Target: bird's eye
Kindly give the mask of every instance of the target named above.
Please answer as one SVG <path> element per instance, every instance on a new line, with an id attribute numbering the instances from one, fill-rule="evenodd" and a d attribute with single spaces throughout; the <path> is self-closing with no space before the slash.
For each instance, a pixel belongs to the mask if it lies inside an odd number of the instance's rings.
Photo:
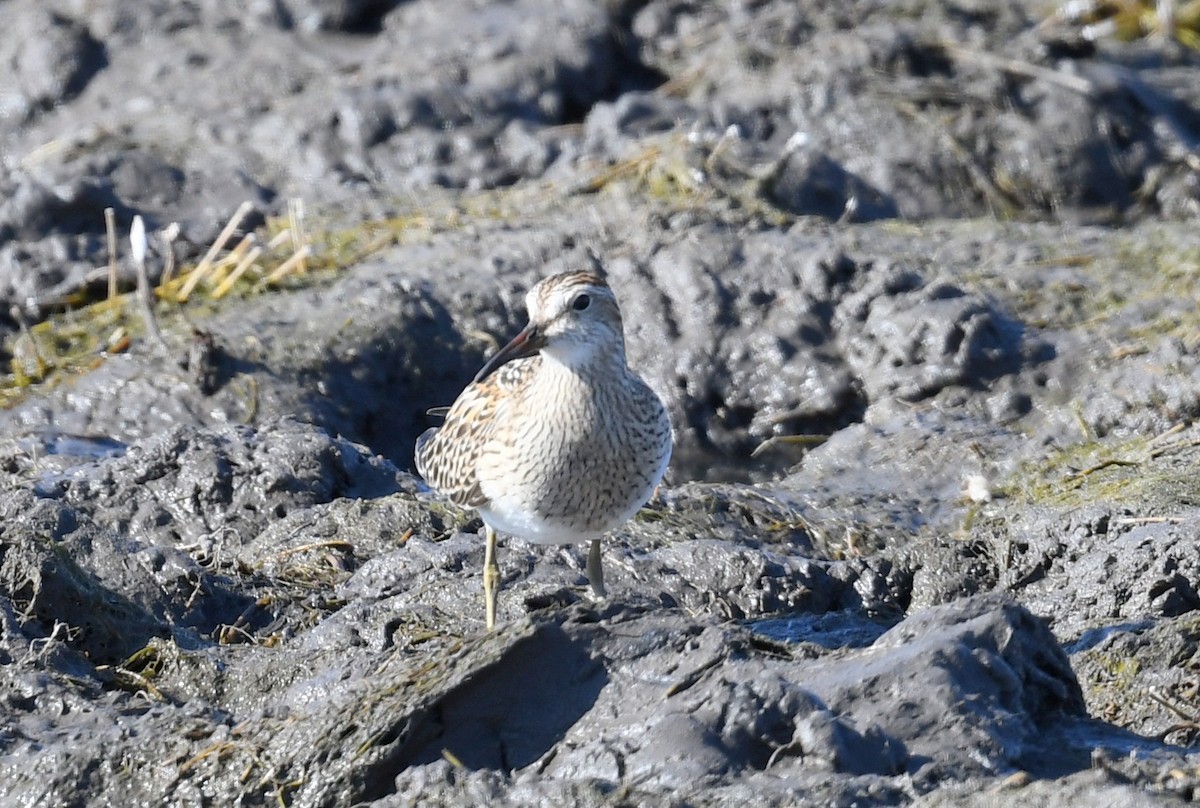
<path id="1" fill-rule="evenodd" d="M 581 293 L 572 301 L 572 308 L 577 311 L 583 311 L 587 309 L 591 303 L 591 299 L 589 295 L 585 293 Z"/>

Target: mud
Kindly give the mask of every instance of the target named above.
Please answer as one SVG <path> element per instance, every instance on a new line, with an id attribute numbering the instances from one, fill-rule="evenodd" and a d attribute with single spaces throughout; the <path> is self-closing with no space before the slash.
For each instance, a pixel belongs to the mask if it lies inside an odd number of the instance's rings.
<path id="1" fill-rule="evenodd" d="M 227 805 L 1144 805 L 1195 800 L 1198 625 L 1198 370 L 1200 67 L 1194 52 L 1160 39 L 1092 41 L 1036 3 L 891 5 L 406 2 L 145 3 L 12 0 L 0 5 L 7 82 L 0 89 L 0 316 L 11 373 L 0 431 L 0 800 L 2 805 Z M 412 442 L 498 345 L 523 324 L 523 292 L 549 272 L 582 265 L 606 271 L 624 309 L 630 358 L 669 405 L 678 451 L 656 498 L 604 544 L 609 600 L 587 593 L 583 550 L 503 542 L 499 632 L 483 632 L 481 523 L 438 499 L 411 472 Z M 105 207 L 122 233 L 118 292 L 134 286 L 124 235 L 136 214 L 151 227 L 150 277 L 159 279 L 169 249 L 185 268 L 197 260 L 241 201 L 252 202 L 243 232 L 281 214 L 302 199 L 322 269 L 279 287 L 156 305 L 164 344 L 139 331 L 128 296 L 107 304 Z M 108 331 L 123 315 L 130 343 L 38 382 L 37 357 L 70 329 Z M 160 230 L 181 225 L 168 249 Z"/>

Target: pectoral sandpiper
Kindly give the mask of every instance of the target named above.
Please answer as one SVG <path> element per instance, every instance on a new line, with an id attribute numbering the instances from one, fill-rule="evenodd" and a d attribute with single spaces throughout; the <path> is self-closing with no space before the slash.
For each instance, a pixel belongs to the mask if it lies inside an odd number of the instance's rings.
<path id="1" fill-rule="evenodd" d="M 486 527 L 484 583 L 486 626 L 494 628 L 499 575 L 496 553 L 497 531 L 536 543 L 561 544 L 590 541 L 586 573 L 595 594 L 605 597 L 599 538 L 630 519 L 650 497 L 667 468 L 672 446 L 671 426 L 659 397 L 627 366 L 622 320 L 616 299 L 604 278 L 590 272 L 567 272 L 540 281 L 526 296 L 529 324 L 486 363 L 446 413 L 444 425 L 427 430 L 416 442 L 416 466 L 431 486 L 459 505 L 477 509 Z"/>

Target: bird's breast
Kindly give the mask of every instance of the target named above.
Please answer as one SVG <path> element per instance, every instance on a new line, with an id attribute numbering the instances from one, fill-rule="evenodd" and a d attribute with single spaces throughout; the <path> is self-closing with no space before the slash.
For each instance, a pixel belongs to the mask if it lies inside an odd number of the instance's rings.
<path id="1" fill-rule="evenodd" d="M 586 385 L 567 380 L 540 388 L 532 386 L 527 395 L 514 399 L 477 463 L 476 474 L 489 505 L 480 509 L 484 519 L 498 530 L 530 540 L 551 543 L 580 541 L 599 536 L 627 521 L 649 499 L 665 470 L 671 451 L 670 427 L 660 401 L 636 376 L 631 384 L 624 379 L 620 385 Z"/>

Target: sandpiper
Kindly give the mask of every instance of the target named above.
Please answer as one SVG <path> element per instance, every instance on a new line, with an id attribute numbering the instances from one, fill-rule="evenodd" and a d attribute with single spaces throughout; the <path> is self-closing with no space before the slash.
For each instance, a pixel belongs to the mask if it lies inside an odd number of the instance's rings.
<path id="1" fill-rule="evenodd" d="M 627 364 L 622 320 L 616 300 L 605 279 L 591 272 L 568 272 L 545 278 L 527 293 L 528 325 L 488 361 L 445 414 L 445 423 L 422 434 L 416 444 L 416 467 L 426 481 L 456 504 L 476 509 L 484 521 L 486 537 L 484 580 L 486 626 L 494 628 L 499 577 L 495 538 L 498 531 L 535 543 L 560 544 L 590 541 L 586 575 L 596 596 L 605 597 L 599 538 L 629 520 L 652 494 L 667 468 L 672 448 L 671 426 L 661 400 Z"/>

